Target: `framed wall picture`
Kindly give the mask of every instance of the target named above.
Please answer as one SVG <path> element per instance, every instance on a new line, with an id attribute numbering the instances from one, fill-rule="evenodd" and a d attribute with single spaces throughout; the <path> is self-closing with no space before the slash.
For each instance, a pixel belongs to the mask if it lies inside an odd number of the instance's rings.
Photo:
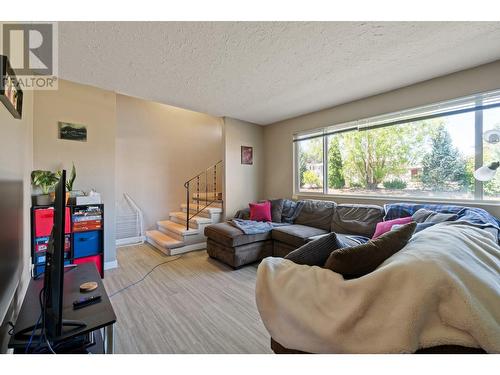
<path id="1" fill-rule="evenodd" d="M 13 116 L 18 119 L 22 118 L 23 93 L 20 87 L 14 72 L 9 63 L 7 56 L 0 55 L 0 100 Z"/>
<path id="2" fill-rule="evenodd" d="M 253 163 L 253 147 L 247 146 L 241 146 L 241 164 L 252 165 Z"/>
<path id="3" fill-rule="evenodd" d="M 87 140 L 87 128 L 83 125 L 64 122 L 58 122 L 58 127 L 59 139 L 86 142 Z"/>

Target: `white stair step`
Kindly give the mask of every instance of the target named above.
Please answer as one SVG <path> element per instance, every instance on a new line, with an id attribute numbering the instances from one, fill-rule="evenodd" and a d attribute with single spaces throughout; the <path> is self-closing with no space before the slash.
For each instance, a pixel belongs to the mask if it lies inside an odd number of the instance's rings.
<path id="1" fill-rule="evenodd" d="M 195 235 L 199 233 L 199 229 L 193 228 L 186 229 L 186 225 L 179 224 L 174 222 L 170 220 L 164 220 L 166 221 L 161 221 L 157 222 L 158 227 L 167 231 L 168 232 L 172 232 L 178 235 L 182 236 L 186 236 Z"/>
<path id="2" fill-rule="evenodd" d="M 176 248 L 181 247 L 183 246 L 183 242 L 175 239 L 157 230 L 153 230 L 149 231 L 146 231 L 146 236 L 148 240 L 152 240 L 161 247 L 165 249 L 172 249 Z"/>
<path id="3" fill-rule="evenodd" d="M 204 249 L 206 249 L 206 241 L 202 241 L 204 242 L 201 242 L 190 244 L 170 250 L 169 255 L 176 255 L 193 251 Z"/>
<path id="4" fill-rule="evenodd" d="M 222 205 L 223 204 L 214 202 L 214 203 L 203 209 L 200 213 L 200 214 L 205 213 L 222 213 L 223 209 L 222 210 Z M 196 202 L 192 203 L 190 203 L 190 212 L 195 213 L 197 210 Z M 188 204 L 185 203 L 181 204 L 181 208 L 185 214 L 187 209 L 187 205 Z M 200 204 L 200 209 L 204 206 Z"/>
<path id="5" fill-rule="evenodd" d="M 194 209 L 190 208 L 190 211 L 191 215 L 197 213 L 197 216 L 199 216 L 207 218 L 211 218 L 212 214 L 209 211 L 203 210 L 199 212 L 197 212 L 196 208 Z M 187 209 L 181 207 L 181 210 L 185 217 L 187 210 Z M 216 215 L 221 215 L 219 214 L 213 214 Z"/>
<path id="6" fill-rule="evenodd" d="M 212 223 L 212 220 L 209 218 L 201 216 L 194 216 L 190 218 L 190 226 L 194 228 L 198 228 L 200 226 L 199 225 Z M 185 224 L 186 222 L 186 213 L 184 212 L 172 212 L 168 215 L 170 216 L 170 220 L 179 224 Z"/>
<path id="7" fill-rule="evenodd" d="M 198 192 L 200 193 L 194 192 L 192 193 L 192 197 L 193 199 L 197 198 L 207 200 L 218 200 L 222 199 L 222 192 L 212 192 L 208 191 L 210 192 Z"/>
<path id="8" fill-rule="evenodd" d="M 153 246 L 167 255 L 172 256 L 188 252 L 197 250 L 206 249 L 206 241 L 204 240 L 193 241 L 192 243 L 185 243 L 182 241 L 178 241 L 161 232 L 154 230 L 146 232 L 146 238 L 147 242 Z"/>
<path id="9" fill-rule="evenodd" d="M 207 201 L 202 199 L 198 200 L 195 198 L 190 202 L 190 206 L 196 206 L 198 202 L 200 206 L 206 206 L 216 208 L 223 208 L 223 201 L 221 200 L 213 201 L 209 200 Z"/>
<path id="10" fill-rule="evenodd" d="M 196 198 L 193 198 L 192 202 L 189 205 L 195 207 L 197 204 L 198 202 L 201 207 L 207 206 L 210 207 L 215 207 L 222 208 L 223 206 L 223 201 L 221 200 L 211 201 L 213 200 L 205 200 L 201 199 L 197 200 Z"/>

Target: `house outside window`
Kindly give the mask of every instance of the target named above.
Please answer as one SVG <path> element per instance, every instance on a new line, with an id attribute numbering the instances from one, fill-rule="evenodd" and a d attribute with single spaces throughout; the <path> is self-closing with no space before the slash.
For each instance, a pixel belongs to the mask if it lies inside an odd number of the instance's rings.
<path id="1" fill-rule="evenodd" d="M 500 172 L 493 180 L 482 183 L 473 177 L 474 170 L 486 163 L 500 160 L 500 144 L 491 144 L 483 141 L 483 133 L 491 129 L 500 129 L 500 92 L 492 92 L 401 112 L 334 126 L 310 132 L 295 135 L 295 192 L 301 194 L 417 198 L 432 200 L 487 200 L 492 201 L 500 199 Z"/>

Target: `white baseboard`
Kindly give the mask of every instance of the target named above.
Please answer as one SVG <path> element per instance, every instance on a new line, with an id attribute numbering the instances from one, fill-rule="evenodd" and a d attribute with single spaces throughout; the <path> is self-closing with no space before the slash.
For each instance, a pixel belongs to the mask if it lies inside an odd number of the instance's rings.
<path id="1" fill-rule="evenodd" d="M 118 247 L 125 246 L 129 245 L 140 244 L 144 243 L 146 239 L 145 236 L 138 236 L 136 237 L 129 238 L 123 239 L 117 239 L 116 242 L 116 246 Z"/>
<path id="2" fill-rule="evenodd" d="M 117 260 L 113 260 L 115 261 L 105 262 L 104 265 L 104 270 L 110 270 L 108 269 L 118 268 L 118 264 Z"/>

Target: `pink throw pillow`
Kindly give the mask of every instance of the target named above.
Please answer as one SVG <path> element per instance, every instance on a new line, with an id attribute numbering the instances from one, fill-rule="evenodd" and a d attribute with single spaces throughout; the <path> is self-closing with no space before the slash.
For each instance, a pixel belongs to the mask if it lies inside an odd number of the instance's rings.
<path id="1" fill-rule="evenodd" d="M 262 203 L 249 203 L 250 213 L 250 220 L 257 221 L 271 221 L 271 204 L 270 200 Z"/>
<path id="2" fill-rule="evenodd" d="M 413 221 L 413 219 L 410 215 L 409 217 L 399 218 L 387 221 L 384 221 L 380 222 L 376 225 L 376 229 L 372 239 L 374 239 L 385 233 L 390 231 L 394 225 L 402 225 L 407 224 Z"/>

